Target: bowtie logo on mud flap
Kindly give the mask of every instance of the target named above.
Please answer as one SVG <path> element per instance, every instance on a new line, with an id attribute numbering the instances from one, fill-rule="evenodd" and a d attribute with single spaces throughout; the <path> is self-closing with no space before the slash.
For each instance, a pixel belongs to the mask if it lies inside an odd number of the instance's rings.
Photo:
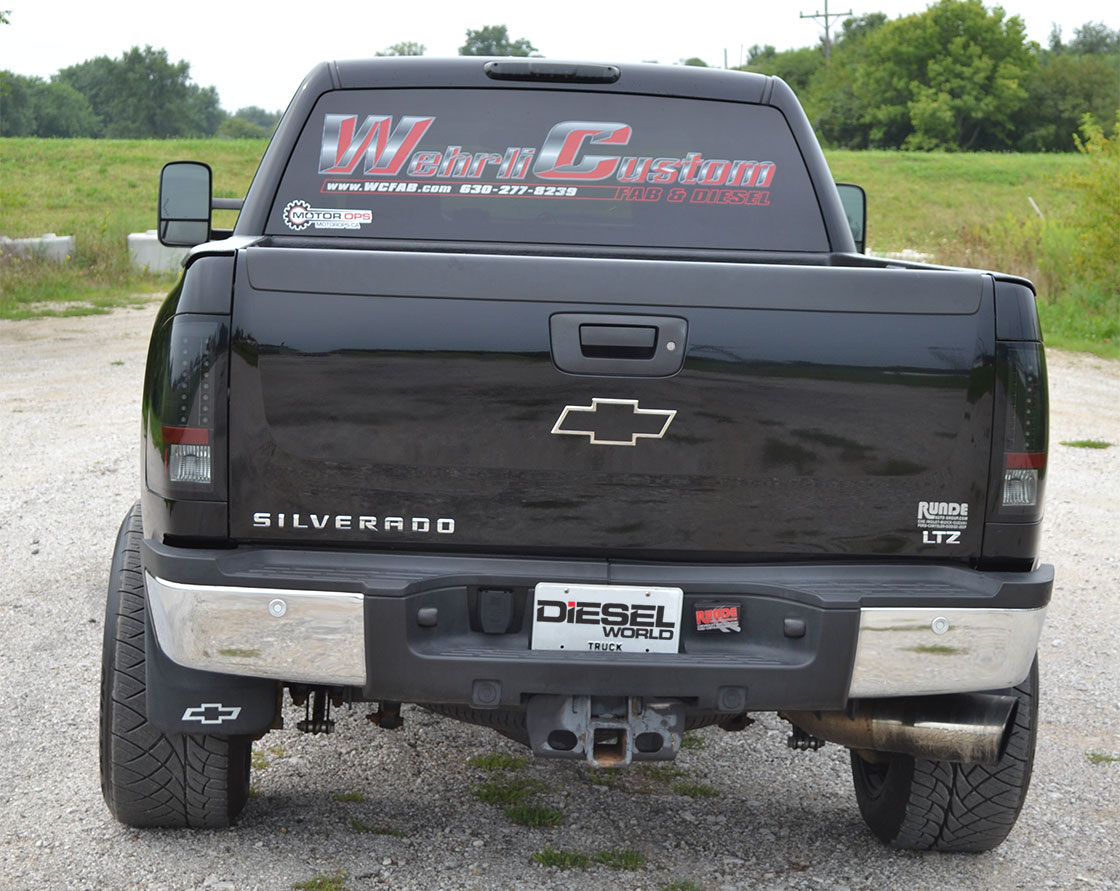
<path id="1" fill-rule="evenodd" d="M 236 720 L 240 713 L 242 707 L 227 707 L 219 703 L 204 703 L 197 707 L 185 709 L 181 721 L 196 721 L 204 725 L 220 724 L 228 720 Z"/>

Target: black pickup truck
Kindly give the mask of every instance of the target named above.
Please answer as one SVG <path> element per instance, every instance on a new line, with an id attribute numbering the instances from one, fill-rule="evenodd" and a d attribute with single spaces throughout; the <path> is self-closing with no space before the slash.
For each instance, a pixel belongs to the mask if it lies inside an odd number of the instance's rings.
<path id="1" fill-rule="evenodd" d="M 1038 716 L 1036 650 L 1054 574 L 1037 560 L 1047 448 L 1047 392 L 1043 350 L 1031 283 L 1008 275 L 876 259 L 862 254 L 863 193 L 836 186 L 803 110 L 779 78 L 682 67 L 467 58 L 336 62 L 315 67 L 294 96 L 243 202 L 212 198 L 209 167 L 186 161 L 165 167 L 158 220 L 163 243 L 194 247 L 153 328 L 143 400 L 141 499 L 120 528 L 109 585 L 101 700 L 101 774 L 104 796 L 115 817 L 134 826 L 223 826 L 234 820 L 247 799 L 251 742 L 281 724 L 285 690 L 305 711 L 301 731 L 329 732 L 332 706 L 368 701 L 381 728 L 400 725 L 402 702 L 496 729 L 544 757 L 586 759 L 594 768 L 676 756 L 685 730 L 710 725 L 741 731 L 756 711 L 779 712 L 791 725 L 790 745 L 816 749 L 825 739 L 849 747 L 859 809 L 876 835 L 903 848 L 978 851 L 999 845 L 1014 824 L 1029 784 Z M 212 207 L 241 206 L 233 231 L 212 228 Z"/>

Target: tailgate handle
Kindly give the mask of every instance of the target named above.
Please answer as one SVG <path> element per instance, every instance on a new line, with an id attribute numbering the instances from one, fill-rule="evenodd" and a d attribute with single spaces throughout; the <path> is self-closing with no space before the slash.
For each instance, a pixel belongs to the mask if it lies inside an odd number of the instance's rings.
<path id="1" fill-rule="evenodd" d="M 678 373 L 682 367 L 686 351 L 687 321 L 680 317 L 585 313 L 556 313 L 549 318 L 552 356 L 555 365 L 562 371 L 573 374 L 666 377 Z"/>
<path id="2" fill-rule="evenodd" d="M 657 344 L 657 327 L 629 325 L 623 326 L 590 324 L 579 327 L 581 351 L 585 357 L 651 359 L 654 355 Z"/>

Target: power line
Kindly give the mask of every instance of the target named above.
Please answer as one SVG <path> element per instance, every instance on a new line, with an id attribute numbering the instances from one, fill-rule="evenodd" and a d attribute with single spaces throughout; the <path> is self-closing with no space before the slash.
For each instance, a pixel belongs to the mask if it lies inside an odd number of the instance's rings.
<path id="1" fill-rule="evenodd" d="M 852 10 L 848 10 L 847 12 L 830 14 L 828 10 L 828 0 L 824 0 L 824 13 L 817 12 L 809 15 L 800 12 L 800 18 L 804 19 L 809 18 L 813 19 L 824 18 L 825 46 L 825 54 L 826 62 L 830 62 L 830 51 L 831 47 L 830 28 L 829 22 L 830 18 L 839 18 L 845 16 L 849 16 L 853 14 Z"/>

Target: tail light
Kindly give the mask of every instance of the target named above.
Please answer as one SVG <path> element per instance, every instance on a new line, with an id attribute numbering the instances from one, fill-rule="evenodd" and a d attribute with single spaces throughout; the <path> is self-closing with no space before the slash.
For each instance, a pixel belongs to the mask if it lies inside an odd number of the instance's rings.
<path id="1" fill-rule="evenodd" d="M 1036 342 L 997 343 L 997 374 L 1001 391 L 996 410 L 1002 413 L 1002 478 L 996 510 L 996 519 L 1005 522 L 1036 522 L 1041 519 L 1048 439 L 1047 408 L 1048 404 L 1046 370 L 1042 343 Z M 999 444 L 997 423 L 997 461 Z"/>
<path id="2" fill-rule="evenodd" d="M 224 500 L 226 495 L 224 443 L 228 404 L 227 389 L 229 330 L 228 317 L 197 314 L 172 315 L 155 334 L 149 371 L 151 379 L 146 387 L 146 483 L 151 490 L 167 497 L 197 500 Z"/>
<path id="3" fill-rule="evenodd" d="M 165 464 L 170 483 L 196 483 L 208 485 L 212 482 L 212 460 L 210 438 L 210 431 L 207 427 L 191 428 L 163 427 L 163 436 L 165 447 Z"/>

